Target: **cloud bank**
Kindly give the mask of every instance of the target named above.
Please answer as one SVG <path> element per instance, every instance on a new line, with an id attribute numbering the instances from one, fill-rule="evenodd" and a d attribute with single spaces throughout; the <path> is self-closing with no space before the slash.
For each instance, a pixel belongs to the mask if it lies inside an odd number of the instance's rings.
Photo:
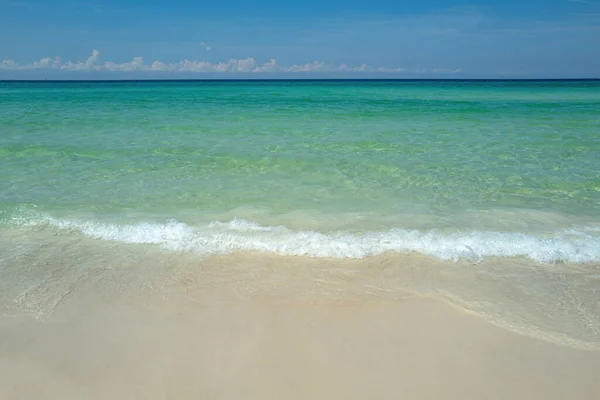
<path id="1" fill-rule="evenodd" d="M 305 64 L 296 64 L 289 66 L 279 65 L 274 58 L 260 65 L 253 57 L 242 59 L 231 59 L 226 62 L 194 61 L 186 59 L 178 62 L 168 63 L 157 61 L 147 64 L 142 57 L 134 57 L 130 62 L 118 63 L 109 61 L 101 62 L 100 57 L 100 52 L 94 48 L 90 57 L 83 61 L 74 62 L 70 61 L 63 62 L 60 57 L 50 58 L 44 58 L 28 64 L 20 64 L 11 59 L 0 61 L 0 70 L 16 71 L 50 69 L 65 71 L 87 71 L 128 72 L 147 71 L 164 72 L 221 73 L 310 73 L 314 72 L 327 73 L 343 72 L 402 73 L 412 72 L 425 73 L 459 73 L 461 69 L 445 69 L 437 68 L 431 69 L 409 70 L 402 68 L 374 67 L 364 64 L 355 67 L 344 64 L 338 65 L 317 61 Z M 210 50 L 208 46 L 204 45 L 205 49 Z"/>

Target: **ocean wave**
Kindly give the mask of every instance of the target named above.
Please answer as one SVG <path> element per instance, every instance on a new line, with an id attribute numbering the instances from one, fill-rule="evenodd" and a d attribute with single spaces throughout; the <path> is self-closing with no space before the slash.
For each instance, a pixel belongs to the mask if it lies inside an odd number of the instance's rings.
<path id="1" fill-rule="evenodd" d="M 156 244 L 170 251 L 206 254 L 225 254 L 243 251 L 255 251 L 287 256 L 305 256 L 317 258 L 363 258 L 388 252 L 405 253 L 415 252 L 445 260 L 467 260 L 477 262 L 487 257 L 525 257 L 538 262 L 549 263 L 565 262 L 572 263 L 591 263 L 600 261 L 600 236 L 585 229 L 562 231 L 547 237 L 521 233 L 473 231 L 446 233 L 434 230 L 426 231 L 400 229 L 378 232 L 354 233 L 343 232 L 325 233 L 314 231 L 294 231 L 282 226 L 263 226 L 254 222 L 237 219 L 226 222 L 215 221 L 205 226 L 193 226 L 174 220 L 161 223 L 120 224 L 90 221 L 59 219 L 46 215 L 41 215 L 34 218 L 17 219 L 14 223 L 23 227 L 40 227 L 45 226 L 60 230 L 77 232 L 91 238 L 133 244 Z"/>

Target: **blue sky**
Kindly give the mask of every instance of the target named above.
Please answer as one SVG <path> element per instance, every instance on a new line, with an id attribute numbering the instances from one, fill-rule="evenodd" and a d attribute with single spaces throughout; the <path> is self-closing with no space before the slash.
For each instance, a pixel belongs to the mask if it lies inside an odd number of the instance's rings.
<path id="1" fill-rule="evenodd" d="M 300 2 L 265 0 L 246 1 L 64 0 L 0 0 L 0 79 L 25 78 L 77 78 L 264 77 L 291 75 L 314 77 L 422 77 L 426 78 L 469 77 L 600 77 L 600 0 L 507 0 L 499 2 L 434 0 L 406 1 L 307 0 Z"/>

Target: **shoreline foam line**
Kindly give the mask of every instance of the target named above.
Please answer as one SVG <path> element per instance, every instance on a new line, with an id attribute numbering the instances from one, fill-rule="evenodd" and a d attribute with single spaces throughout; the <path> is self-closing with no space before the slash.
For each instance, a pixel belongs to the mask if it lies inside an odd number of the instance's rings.
<path id="1" fill-rule="evenodd" d="M 283 226 L 263 226 L 253 222 L 237 219 L 226 222 L 215 221 L 205 226 L 196 227 L 174 220 L 161 223 L 118 224 L 93 221 L 62 220 L 44 214 L 33 218 L 14 218 L 11 224 L 21 227 L 49 227 L 60 230 L 77 232 L 94 239 L 132 244 L 155 244 L 169 251 L 190 252 L 201 254 L 227 254 L 242 251 L 254 251 L 287 256 L 305 256 L 317 258 L 345 258 L 358 259 L 390 252 L 403 253 L 415 252 L 443 260 L 467 260 L 477 262 L 487 257 L 524 257 L 542 263 L 587 263 L 600 262 L 600 236 L 587 229 L 558 231 L 552 236 L 544 237 L 521 233 L 475 231 L 444 233 L 433 230 L 426 231 L 399 229 L 392 229 L 388 231 L 357 233 L 338 232 L 326 234 L 315 231 L 293 231 Z"/>

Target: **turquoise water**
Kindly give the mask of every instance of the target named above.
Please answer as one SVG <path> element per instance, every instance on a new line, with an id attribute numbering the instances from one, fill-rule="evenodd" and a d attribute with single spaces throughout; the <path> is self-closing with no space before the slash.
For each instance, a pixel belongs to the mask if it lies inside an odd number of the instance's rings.
<path id="1" fill-rule="evenodd" d="M 134 246 L 148 243 L 161 251 L 205 255 L 246 251 L 293 256 L 364 258 L 380 254 L 422 254 L 430 258 L 458 263 L 479 263 L 499 257 L 506 260 L 528 260 L 546 271 L 564 265 L 577 271 L 577 282 L 586 285 L 595 334 L 600 332 L 597 305 L 592 299 L 599 293 L 597 265 L 600 261 L 600 81 L 498 82 L 371 82 L 248 81 L 244 82 L 134 82 L 0 83 L 0 231 L 11 237 L 26 237 L 31 246 L 40 232 L 52 233 L 45 246 L 69 236 Z M 13 239 L 0 248 L 1 270 L 19 280 L 15 265 L 22 269 L 23 250 Z"/>
<path id="2" fill-rule="evenodd" d="M 0 183 L 0 209 L 5 223 L 41 215 L 63 219 L 128 224 L 174 220 L 192 226 L 236 218 L 266 226 L 286 226 L 295 230 L 366 232 L 395 229 L 442 230 L 446 232 L 482 231 L 552 235 L 558 230 L 577 228 L 594 237 L 582 260 L 600 261 L 597 237 L 591 233 L 600 228 L 600 83 L 596 81 L 568 82 L 209 82 L 65 83 L 4 83 L 0 85 L 0 165 L 3 177 Z"/>

